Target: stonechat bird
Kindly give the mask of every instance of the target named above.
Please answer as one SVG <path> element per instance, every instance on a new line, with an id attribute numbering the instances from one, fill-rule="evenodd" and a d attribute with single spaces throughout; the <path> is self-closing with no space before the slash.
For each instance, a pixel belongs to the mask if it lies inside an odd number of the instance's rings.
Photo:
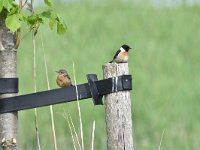
<path id="1" fill-rule="evenodd" d="M 72 86 L 72 84 L 71 79 L 66 70 L 62 69 L 58 70 L 60 71 L 56 71 L 58 74 L 56 81 L 59 87 L 67 87 Z"/>
<path id="2" fill-rule="evenodd" d="M 127 45 L 125 44 L 120 47 L 120 48 L 116 53 L 113 58 L 113 60 L 108 63 L 114 63 L 112 62 L 119 63 L 127 63 L 128 61 L 128 52 L 131 48 Z"/>

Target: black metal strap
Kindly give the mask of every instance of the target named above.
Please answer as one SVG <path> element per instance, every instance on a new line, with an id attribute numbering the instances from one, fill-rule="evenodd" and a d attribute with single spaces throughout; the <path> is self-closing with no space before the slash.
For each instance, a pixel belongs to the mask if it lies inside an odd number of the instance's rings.
<path id="1" fill-rule="evenodd" d="M 102 96 L 106 94 L 124 90 L 131 90 L 132 88 L 132 83 L 131 85 L 132 80 L 131 75 L 125 75 L 117 77 L 101 80 L 97 81 L 97 79 L 96 75 L 87 75 L 88 79 L 88 83 L 77 85 L 77 89 L 78 93 L 76 93 L 76 87 L 74 86 L 46 91 L 40 92 L 24 95 L 13 97 L 8 98 L 0 99 L 0 113 L 10 112 L 39 107 L 50 105 L 67 102 L 74 101 L 78 100 L 77 99 L 77 94 L 79 100 L 90 98 L 92 97 L 94 100 L 94 104 L 103 104 L 102 100 Z"/>
<path id="2" fill-rule="evenodd" d="M 97 79 L 97 75 L 93 74 L 89 74 L 87 75 L 88 81 L 88 82 L 90 89 L 91 94 L 93 99 L 94 105 L 103 105 L 102 97 L 104 96 L 100 95 L 99 96 L 99 92 L 96 84 L 95 81 L 99 80 Z"/>
<path id="3" fill-rule="evenodd" d="M 101 94 L 99 95 L 103 95 L 116 92 L 119 91 L 128 90 L 132 90 L 132 80 L 131 75 L 123 75 L 121 76 L 115 77 L 103 80 L 100 80 L 95 82 L 98 90 Z"/>
<path id="4" fill-rule="evenodd" d="M 0 94 L 9 93 L 18 93 L 18 78 L 0 78 Z"/>

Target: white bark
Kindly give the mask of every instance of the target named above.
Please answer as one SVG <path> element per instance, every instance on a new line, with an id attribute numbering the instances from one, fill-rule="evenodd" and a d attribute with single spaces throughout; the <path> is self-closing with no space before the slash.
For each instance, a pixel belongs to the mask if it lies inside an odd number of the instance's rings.
<path id="1" fill-rule="evenodd" d="M 0 15 L 0 78 L 13 78 L 17 76 L 16 71 L 16 56 L 17 52 L 15 48 L 15 37 L 14 33 L 13 33 L 6 28 L 5 23 L 5 16 L 2 12 Z M 0 114 L 0 150 L 16 150 L 17 148 L 17 133 L 18 123 L 17 112 L 12 112 L 14 113 L 8 113 Z M 15 96 L 18 94 L 14 93 L 9 93 L 11 94 L 0 94 L 0 99 L 2 98 Z"/>
<path id="2" fill-rule="evenodd" d="M 131 106 L 130 92 L 128 91 L 119 91 L 119 92 L 108 94 L 105 97 L 106 116 L 107 136 L 107 149 L 110 150 L 133 150 L 133 144 L 132 127 Z M 109 62 L 109 64 L 105 64 L 103 67 L 103 71 L 104 77 L 105 79 L 122 75 L 129 74 L 128 68 L 128 64 L 126 63 L 122 63 L 118 64 L 114 63 L 110 64 Z"/>

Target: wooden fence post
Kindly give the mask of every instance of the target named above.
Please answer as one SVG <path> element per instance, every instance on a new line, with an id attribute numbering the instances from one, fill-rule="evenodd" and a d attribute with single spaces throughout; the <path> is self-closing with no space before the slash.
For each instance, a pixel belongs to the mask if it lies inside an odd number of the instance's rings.
<path id="1" fill-rule="evenodd" d="M 130 92 L 128 91 L 119 91 L 119 92 L 108 94 L 105 97 L 105 106 L 107 133 L 107 149 L 110 150 L 133 150 L 133 144 L 132 127 L 131 106 Z M 114 63 L 110 63 L 103 65 L 103 71 L 104 79 L 106 79 L 112 77 L 129 74 L 128 67 L 128 63 L 122 63 L 118 64 Z"/>
<path id="2" fill-rule="evenodd" d="M 2 12 L 0 15 L 0 78 L 14 78 L 17 76 L 16 73 L 16 56 L 17 52 L 15 48 L 15 37 L 14 33 L 13 33 L 6 28 L 5 23 L 5 17 L 6 15 Z M 0 150 L 16 150 L 17 148 L 17 133 L 18 123 L 17 112 L 12 112 L 14 113 L 8 113 L 0 114 Z M 0 94 L 0 98 L 15 96 L 18 95 L 15 93 L 12 93 L 8 94 Z"/>

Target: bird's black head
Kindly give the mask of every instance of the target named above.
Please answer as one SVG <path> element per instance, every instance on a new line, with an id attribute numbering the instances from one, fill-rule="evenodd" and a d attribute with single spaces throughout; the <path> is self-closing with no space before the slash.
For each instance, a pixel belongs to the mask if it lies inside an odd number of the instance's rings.
<path id="1" fill-rule="evenodd" d="M 131 48 L 131 47 L 125 44 L 121 46 L 123 47 L 122 48 L 126 51 L 128 52 Z"/>

